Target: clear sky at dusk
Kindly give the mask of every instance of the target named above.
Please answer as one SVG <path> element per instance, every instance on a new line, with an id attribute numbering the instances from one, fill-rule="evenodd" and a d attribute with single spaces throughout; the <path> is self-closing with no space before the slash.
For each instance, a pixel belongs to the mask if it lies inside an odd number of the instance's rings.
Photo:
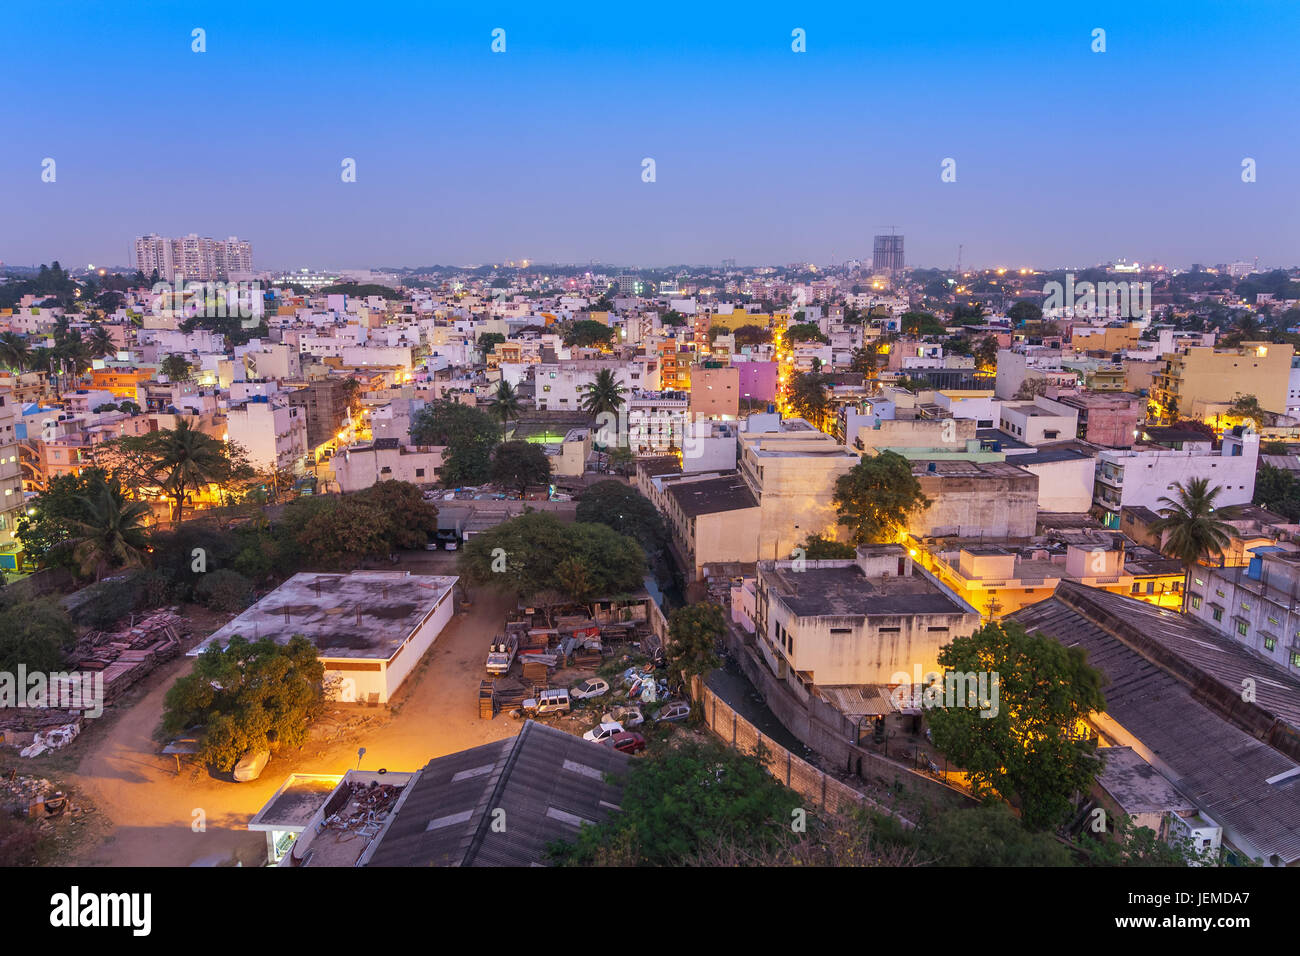
<path id="1" fill-rule="evenodd" d="M 1296 123 L 1300 3 L 1132 3 L 576 4 L 40 2 L 7 0 L 1 15 L 0 261 L 126 264 L 130 239 L 146 232 L 250 239 L 258 268 L 462 264 L 516 259 L 649 265 L 734 259 L 749 264 L 870 257 L 872 234 L 894 227 L 906 235 L 908 264 L 952 266 L 961 242 L 969 265 L 1081 266 L 1122 256 L 1179 265 L 1257 257 L 1266 265 L 1300 263 L 1300 124 Z M 207 53 L 191 53 L 191 29 L 206 29 Z M 340 181 L 344 157 L 356 159 L 357 182 Z M 957 182 L 940 182 L 940 162 L 957 162 Z M 790 51 L 794 28 L 806 30 L 807 53 Z M 491 52 L 492 29 L 506 30 L 506 53 Z M 1257 182 L 1240 179 L 1245 156 L 1257 161 Z M 41 182 L 45 157 L 56 160 L 56 182 Z M 656 182 L 641 182 L 644 157 L 656 162 Z M 1090 49 L 1097 27 L 1106 29 L 1106 53 Z"/>

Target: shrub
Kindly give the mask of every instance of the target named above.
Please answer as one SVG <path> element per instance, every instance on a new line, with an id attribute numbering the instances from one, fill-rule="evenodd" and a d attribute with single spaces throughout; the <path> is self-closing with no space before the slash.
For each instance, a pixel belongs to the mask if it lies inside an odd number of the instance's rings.
<path id="1" fill-rule="evenodd" d="M 252 582 L 245 576 L 235 571 L 226 569 L 218 569 L 203 576 L 196 589 L 197 598 L 207 606 L 215 610 L 237 612 L 247 607 L 251 601 L 252 593 Z"/>

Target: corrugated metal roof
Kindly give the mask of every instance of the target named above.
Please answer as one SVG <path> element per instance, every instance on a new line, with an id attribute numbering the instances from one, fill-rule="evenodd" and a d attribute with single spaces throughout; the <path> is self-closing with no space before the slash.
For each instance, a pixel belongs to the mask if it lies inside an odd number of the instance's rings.
<path id="1" fill-rule="evenodd" d="M 1063 601 L 1082 597 L 1091 603 L 1088 612 L 1104 619 L 1107 612 L 1116 616 L 1226 683 L 1241 675 L 1265 676 L 1278 684 L 1269 697 L 1295 693 L 1295 681 L 1262 659 L 1238 659 L 1237 648 L 1223 648 L 1221 638 L 1193 620 L 1177 614 L 1159 615 L 1150 605 L 1069 583 L 1060 585 L 1055 596 L 1008 616 L 1028 628 L 1087 651 L 1089 663 L 1109 678 L 1104 690 L 1107 714 L 1137 738 L 1172 773 L 1174 785 L 1226 829 L 1267 855 L 1277 854 L 1286 865 L 1300 859 L 1300 776 L 1271 786 L 1265 780 L 1300 765 L 1253 736 L 1200 700 L 1189 684 L 1128 646 L 1118 628 L 1104 627 Z M 1264 704 L 1264 682 L 1260 682 L 1260 704 Z"/>
<path id="2" fill-rule="evenodd" d="M 625 774 L 631 757 L 605 746 L 594 744 L 530 720 L 514 738 L 432 760 L 421 772 L 378 840 L 367 866 L 526 866 L 546 863 L 545 847 L 554 841 L 574 838 L 582 821 L 600 823 L 621 803 L 622 782 L 606 782 L 606 776 Z"/>

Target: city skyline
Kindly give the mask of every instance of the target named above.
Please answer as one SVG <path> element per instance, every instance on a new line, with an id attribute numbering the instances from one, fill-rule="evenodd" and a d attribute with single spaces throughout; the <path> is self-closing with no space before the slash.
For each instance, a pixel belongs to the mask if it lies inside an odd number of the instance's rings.
<path id="1" fill-rule="evenodd" d="M 12 104 L 11 130 L 21 147 L 0 156 L 0 189 L 13 227 L 0 237 L 0 261 L 112 262 L 126 237 L 149 234 L 252 235 L 263 263 L 422 265 L 529 257 L 538 261 L 627 263 L 840 261 L 867 257 L 873 236 L 905 222 L 910 265 L 950 267 L 957 261 L 1025 265 L 1103 262 L 1117 255 L 1170 262 L 1290 261 L 1300 241 L 1294 199 L 1300 168 L 1294 133 L 1279 123 L 1297 70 L 1287 49 L 1300 15 L 1280 2 L 1254 5 L 1248 18 L 1208 3 L 1092 6 L 1081 12 L 1015 5 L 999 18 L 947 4 L 919 23 L 907 10 L 824 12 L 762 8 L 739 15 L 670 5 L 645 22 L 594 7 L 546 14 L 521 5 L 481 14 L 400 5 L 387 17 L 359 15 L 342 6 L 287 3 L 248 20 L 242 5 L 210 14 L 145 5 L 124 13 L 73 2 L 56 21 L 42 5 L 15 3 L 6 62 L 18 73 L 38 70 L 42 50 L 59 43 L 66 66 L 42 77 L 42 95 Z M 131 121 L 105 92 L 95 63 L 104 50 L 146 64 L 161 88 L 204 90 L 204 111 L 163 121 Z M 1243 160 L 1255 161 L 1256 181 L 1242 182 Z M 492 53 L 494 29 L 505 30 L 505 51 Z M 1093 52 L 1095 29 L 1105 29 L 1106 52 Z M 205 51 L 191 51 L 194 29 L 204 30 Z M 804 30 L 806 52 L 794 52 L 794 30 Z M 945 159 L 955 159 L 955 181 L 943 181 Z M 354 160 L 355 182 L 344 182 L 340 167 Z M 45 159 L 56 163 L 55 181 L 42 180 Z M 645 159 L 654 159 L 654 182 L 643 181 Z M 62 114 L 83 106 L 71 127 Z"/>

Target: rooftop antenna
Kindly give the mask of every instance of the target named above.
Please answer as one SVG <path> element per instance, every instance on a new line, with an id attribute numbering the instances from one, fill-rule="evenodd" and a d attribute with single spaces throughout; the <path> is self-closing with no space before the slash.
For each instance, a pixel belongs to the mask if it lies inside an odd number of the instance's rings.
<path id="1" fill-rule="evenodd" d="M 963 244 L 959 244 L 956 270 L 959 277 L 962 275 L 962 257 L 964 246 Z"/>

